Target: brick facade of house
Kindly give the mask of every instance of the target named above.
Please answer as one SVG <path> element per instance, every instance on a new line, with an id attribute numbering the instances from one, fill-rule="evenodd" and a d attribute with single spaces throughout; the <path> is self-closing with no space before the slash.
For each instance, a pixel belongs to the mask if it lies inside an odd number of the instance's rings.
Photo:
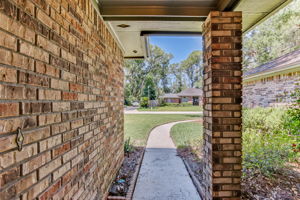
<path id="1" fill-rule="evenodd" d="M 282 106 L 290 103 L 295 100 L 289 95 L 294 92 L 296 88 L 300 88 L 300 67 L 299 71 L 288 73 L 283 72 L 277 75 L 271 75 L 263 77 L 259 77 L 254 80 L 247 80 L 247 79 L 243 81 L 243 107 L 249 108 L 258 107 L 265 107 Z"/>
<path id="2" fill-rule="evenodd" d="M 89 199 L 102 199 L 106 194 L 110 184 L 123 159 L 123 56 L 121 51 L 91 2 L 86 0 L 0 0 L 0 196 L 0 200 L 13 199 L 27 200 L 36 199 Z M 23 150 L 17 151 L 16 136 L 19 126 L 24 135 Z"/>
<path id="3" fill-rule="evenodd" d="M 208 200 L 239 200 L 241 195 L 240 186 L 242 165 L 241 164 L 241 153 L 242 149 L 241 142 L 241 128 L 242 78 L 241 66 L 242 56 L 241 46 L 242 38 L 242 12 L 211 12 L 205 22 L 203 30 L 204 40 L 204 103 L 203 107 L 204 141 L 204 160 L 202 190 L 203 199 Z"/>

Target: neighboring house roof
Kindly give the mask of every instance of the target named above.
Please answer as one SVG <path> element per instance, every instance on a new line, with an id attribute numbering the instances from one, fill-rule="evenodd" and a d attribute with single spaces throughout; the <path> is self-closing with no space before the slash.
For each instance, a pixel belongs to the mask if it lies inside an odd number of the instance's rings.
<path id="1" fill-rule="evenodd" d="M 202 89 L 194 88 L 188 88 L 184 90 L 177 94 L 179 96 L 202 96 L 203 92 Z"/>
<path id="2" fill-rule="evenodd" d="M 203 92 L 202 93 L 202 89 L 194 88 L 190 88 L 186 89 L 182 91 L 181 92 L 176 94 L 170 93 L 165 94 L 159 97 L 160 98 L 181 98 L 183 96 L 202 96 Z"/>
<path id="3" fill-rule="evenodd" d="M 267 63 L 252 69 L 244 73 L 244 77 L 246 78 L 261 74 L 264 74 L 269 72 L 285 70 L 291 68 L 300 66 L 300 49 L 295 51 L 294 51 L 277 58 Z"/>
<path id="4" fill-rule="evenodd" d="M 176 94 L 169 93 L 165 94 L 159 97 L 160 98 L 181 98 Z"/>

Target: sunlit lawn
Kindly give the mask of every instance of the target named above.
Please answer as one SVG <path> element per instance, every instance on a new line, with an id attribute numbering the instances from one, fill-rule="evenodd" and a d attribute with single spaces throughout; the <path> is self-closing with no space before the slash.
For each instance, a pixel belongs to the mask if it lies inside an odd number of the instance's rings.
<path id="1" fill-rule="evenodd" d="M 142 111 L 193 111 L 197 112 L 202 111 L 202 107 L 200 106 L 187 105 L 183 106 L 176 104 L 172 105 L 162 106 L 151 108 L 153 109 L 149 108 L 140 108 L 137 110 Z"/>
<path id="2" fill-rule="evenodd" d="M 145 146 L 150 132 L 156 126 L 171 122 L 178 121 L 196 119 L 194 120 L 200 119 L 200 115 L 195 115 L 165 114 L 125 114 L 125 139 L 129 138 L 130 136 L 131 143 L 132 141 L 135 146 Z"/>
<path id="3" fill-rule="evenodd" d="M 186 147 L 189 146 L 195 148 L 199 147 L 202 143 L 202 138 L 203 130 L 202 123 L 198 122 L 189 122 L 185 123 L 182 123 L 174 125 L 171 129 L 171 136 L 175 144 L 178 148 Z"/>

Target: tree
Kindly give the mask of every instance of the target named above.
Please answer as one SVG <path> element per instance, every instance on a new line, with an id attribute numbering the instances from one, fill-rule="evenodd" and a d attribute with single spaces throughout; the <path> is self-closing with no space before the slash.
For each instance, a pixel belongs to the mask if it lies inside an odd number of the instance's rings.
<path id="1" fill-rule="evenodd" d="M 245 35 L 243 39 L 243 67 L 245 71 L 263 64 L 272 60 L 282 55 L 290 52 L 300 48 L 300 0 L 294 0 L 285 8 L 280 11 Z"/>
<path id="2" fill-rule="evenodd" d="M 203 67 L 202 56 L 202 52 L 200 51 L 193 51 L 188 57 L 187 59 L 181 62 L 181 67 L 184 72 L 185 72 L 189 83 L 189 87 L 193 88 L 194 86 L 195 88 L 197 81 L 199 86 L 201 85 L 200 81 L 202 80 L 202 73 Z"/>
<path id="3" fill-rule="evenodd" d="M 170 61 L 173 57 L 173 55 L 168 53 L 164 52 L 160 47 L 151 45 L 150 57 L 146 60 L 147 64 L 151 70 L 151 72 L 153 76 L 153 80 L 156 84 L 157 89 L 162 88 L 163 93 L 167 93 L 170 92 L 168 76 L 169 74 L 169 67 Z"/>
<path id="4" fill-rule="evenodd" d="M 172 80 L 174 81 L 171 84 L 171 91 L 174 93 L 178 93 L 180 92 L 186 87 L 184 79 L 184 73 L 182 69 L 180 64 L 179 63 L 175 63 L 170 65 L 170 74 L 173 75 L 174 78 Z"/>
<path id="5" fill-rule="evenodd" d="M 152 76 L 147 76 L 144 86 L 142 97 L 148 97 L 150 101 L 151 100 L 155 100 L 157 96 L 156 97 L 155 85 L 153 81 L 153 80 Z"/>

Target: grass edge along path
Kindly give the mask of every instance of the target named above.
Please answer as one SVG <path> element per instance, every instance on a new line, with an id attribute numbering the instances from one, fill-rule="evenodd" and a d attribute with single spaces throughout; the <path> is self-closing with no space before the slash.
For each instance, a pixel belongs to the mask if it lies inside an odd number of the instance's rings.
<path id="1" fill-rule="evenodd" d="M 150 133 L 152 129 L 156 127 L 164 124 L 178 121 L 191 120 L 197 120 L 201 118 L 201 115 L 189 114 L 176 115 L 168 114 L 157 114 L 159 115 L 151 114 L 125 114 L 124 117 L 124 130 L 125 134 L 124 139 L 130 138 L 130 139 L 134 146 L 146 146 L 147 140 Z"/>
<path id="2" fill-rule="evenodd" d="M 190 146 L 193 147 L 197 146 L 202 144 L 203 136 L 203 127 L 201 122 L 199 121 L 195 121 L 191 122 L 185 122 L 177 124 L 176 124 L 171 128 L 171 132 L 170 134 L 173 141 L 177 148 L 182 148 Z"/>

